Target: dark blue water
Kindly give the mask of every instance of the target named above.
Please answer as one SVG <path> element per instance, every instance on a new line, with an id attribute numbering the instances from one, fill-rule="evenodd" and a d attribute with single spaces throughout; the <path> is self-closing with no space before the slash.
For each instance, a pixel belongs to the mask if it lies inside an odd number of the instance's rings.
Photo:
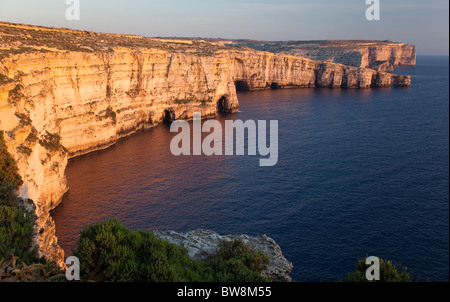
<path id="1" fill-rule="evenodd" d="M 89 224 L 115 217 L 132 229 L 169 229 L 184 231 L 200 228 L 212 229 L 222 234 L 265 234 L 278 242 L 286 258 L 294 263 L 292 277 L 298 281 L 337 281 L 345 278 L 345 273 L 353 271 L 356 260 L 368 254 L 390 259 L 408 267 L 420 281 L 447 281 L 449 275 L 449 57 L 418 57 L 418 66 L 399 68 L 395 72 L 414 76 L 411 88 L 358 90 L 328 89 L 297 89 L 239 93 L 241 112 L 219 118 L 228 119 L 279 120 L 279 161 L 275 167 L 259 167 L 259 156 L 227 157 L 174 157 L 168 149 L 172 135 L 165 124 L 131 136 L 109 149 L 72 160 L 67 169 L 70 190 L 54 213 L 59 241 L 68 254 L 75 245 L 80 230 Z"/>

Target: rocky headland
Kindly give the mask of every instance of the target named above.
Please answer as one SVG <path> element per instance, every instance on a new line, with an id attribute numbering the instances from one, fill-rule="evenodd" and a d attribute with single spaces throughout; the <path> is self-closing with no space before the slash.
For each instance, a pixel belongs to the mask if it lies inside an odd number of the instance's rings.
<path id="1" fill-rule="evenodd" d="M 35 240 L 41 255 L 53 260 L 63 266 L 64 253 L 57 243 L 55 225 L 49 213 L 61 202 L 63 194 L 68 190 L 65 174 L 66 163 L 71 158 L 111 146 L 119 139 L 135 132 L 140 129 L 152 127 L 165 120 L 191 119 L 194 111 L 201 111 L 204 117 L 212 117 L 221 111 L 234 112 L 240 108 L 235 89 L 249 90 L 298 87 L 323 87 L 362 88 L 400 86 L 410 86 L 410 76 L 394 75 L 387 72 L 329 62 L 317 61 L 287 54 L 260 51 L 246 47 L 230 47 L 223 43 L 198 40 L 176 40 L 145 38 L 138 36 L 109 34 L 6 23 L 0 23 L 0 130 L 4 131 L 5 140 L 9 151 L 16 160 L 23 182 L 19 194 L 22 199 L 34 201 L 37 219 Z"/>
<path id="2" fill-rule="evenodd" d="M 182 246 L 186 248 L 190 257 L 196 260 L 205 260 L 214 255 L 218 250 L 220 241 L 231 241 L 240 240 L 246 244 L 251 248 L 265 253 L 269 259 L 267 270 L 262 272 L 262 275 L 273 282 L 288 282 L 293 280 L 289 275 L 293 267 L 292 263 L 287 260 L 283 255 L 280 247 L 273 239 L 264 235 L 254 237 L 246 235 L 230 235 L 222 236 L 210 230 L 196 230 L 185 233 L 179 233 L 172 231 L 152 231 L 156 236 L 171 243 Z"/>
<path id="3" fill-rule="evenodd" d="M 358 40 L 329 40 L 307 41 L 278 41 L 232 40 L 224 44 L 243 46 L 258 50 L 291 55 L 317 60 L 338 63 L 351 66 L 363 68 L 370 68 L 381 71 L 392 72 L 395 66 L 399 66 L 404 65 L 409 66 L 416 65 L 416 46 L 390 41 Z"/>

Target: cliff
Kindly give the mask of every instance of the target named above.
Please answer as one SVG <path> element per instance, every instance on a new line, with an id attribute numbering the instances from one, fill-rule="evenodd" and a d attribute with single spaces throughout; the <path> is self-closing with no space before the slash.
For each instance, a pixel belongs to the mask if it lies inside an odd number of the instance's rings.
<path id="1" fill-rule="evenodd" d="M 371 68 L 377 70 L 391 72 L 393 71 L 393 67 L 401 65 L 416 65 L 416 47 L 413 45 L 389 41 L 356 40 L 352 41 L 346 40 L 304 41 L 282 41 L 278 42 L 243 40 L 230 40 L 229 44 L 249 47 L 258 50 L 291 55 L 307 58 L 314 60 L 327 61 L 362 68 Z"/>
<path id="2" fill-rule="evenodd" d="M 280 247 L 273 239 L 264 235 L 255 237 L 244 235 L 232 235 L 222 236 L 210 230 L 197 230 L 184 233 L 179 233 L 172 231 L 152 231 L 156 236 L 171 243 L 185 247 L 188 251 L 189 256 L 196 260 L 205 260 L 216 253 L 219 247 L 220 241 L 230 241 L 241 240 L 251 248 L 255 250 L 261 251 L 266 254 L 269 259 L 269 263 L 266 271 L 263 271 L 262 275 L 272 281 L 277 282 L 288 282 L 293 281 L 289 275 L 293 267 L 292 263 L 287 260 L 283 255 Z"/>
<path id="3" fill-rule="evenodd" d="M 220 43 L 209 43 L 204 41 L 166 40 L 23 25 L 18 24 L 0 23 L 0 130 L 5 130 L 5 139 L 9 151 L 16 160 L 24 183 L 20 191 L 20 197 L 35 201 L 38 218 L 36 229 L 36 241 L 40 248 L 40 254 L 63 265 L 63 251 L 59 248 L 55 234 L 55 226 L 49 212 L 57 206 L 68 189 L 64 173 L 68 159 L 113 145 L 117 140 L 143 128 L 153 127 L 164 120 L 191 119 L 194 111 L 201 111 L 204 116 L 212 117 L 220 111 L 234 112 L 239 108 L 235 87 L 248 90 L 293 87 L 335 87 L 358 88 L 397 86 L 409 86 L 411 78 L 367 69 L 244 48 L 227 47 Z"/>

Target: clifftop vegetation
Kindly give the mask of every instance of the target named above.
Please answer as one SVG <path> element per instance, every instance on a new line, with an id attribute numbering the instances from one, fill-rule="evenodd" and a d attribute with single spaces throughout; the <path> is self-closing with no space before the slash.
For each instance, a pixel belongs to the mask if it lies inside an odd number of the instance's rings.
<path id="1" fill-rule="evenodd" d="M 127 49 L 131 49 L 135 51 L 154 49 L 176 53 L 178 52 L 189 53 L 194 53 L 200 55 L 214 55 L 216 51 L 223 49 L 231 49 L 222 45 L 201 40 L 163 39 L 153 38 L 149 38 L 133 35 L 125 35 L 102 33 L 78 30 L 53 28 L 38 26 L 0 22 L 0 40 L 2 43 L 0 50 L 0 59 L 5 56 L 29 52 L 73 51 L 90 53 L 97 52 L 112 52 L 116 50 Z M 0 77 L 0 84 L 2 80 Z"/>

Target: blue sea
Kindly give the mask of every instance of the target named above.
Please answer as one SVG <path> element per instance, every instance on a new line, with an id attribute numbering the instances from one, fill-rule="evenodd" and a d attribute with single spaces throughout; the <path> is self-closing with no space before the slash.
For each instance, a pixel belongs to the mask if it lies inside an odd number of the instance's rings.
<path id="1" fill-rule="evenodd" d="M 297 89 L 239 92 L 240 112 L 219 117 L 222 123 L 227 119 L 279 121 L 279 159 L 275 167 L 259 167 L 259 156 L 174 156 L 170 151 L 170 142 L 174 135 L 164 123 L 121 140 L 113 147 L 71 160 L 66 172 L 70 189 L 60 206 L 52 212 L 60 244 L 69 256 L 76 245 L 80 230 L 87 225 L 114 218 L 133 229 L 168 229 L 182 232 L 195 229 L 210 229 L 222 234 L 268 235 L 281 246 L 284 256 L 295 265 L 291 274 L 295 281 L 337 281 L 345 279 L 346 273 L 354 271 L 356 259 L 371 255 L 389 259 L 408 268 L 416 281 L 449 281 L 449 57 L 419 56 L 415 67 L 396 68 L 395 73 L 412 75 L 412 86 L 408 88 L 348 89 Z"/>

